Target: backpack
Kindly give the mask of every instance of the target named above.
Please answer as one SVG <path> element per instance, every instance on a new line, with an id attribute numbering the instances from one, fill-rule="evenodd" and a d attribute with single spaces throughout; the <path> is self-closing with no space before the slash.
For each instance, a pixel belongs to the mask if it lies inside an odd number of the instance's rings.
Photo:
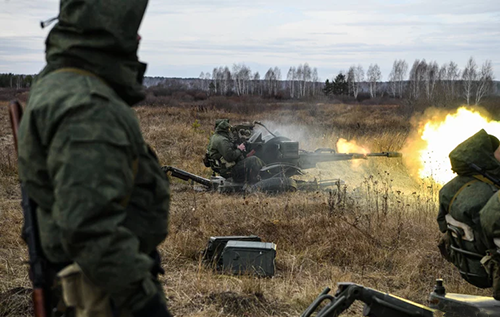
<path id="1" fill-rule="evenodd" d="M 492 280 L 482 263 L 483 258 L 488 257 L 485 251 L 487 248 L 480 239 L 482 233 L 474 230 L 468 225 L 453 218 L 449 212 L 454 201 L 461 191 L 468 186 L 475 182 L 485 180 L 477 178 L 477 179 L 464 184 L 456 193 L 450 202 L 448 209 L 448 213 L 446 216 L 447 230 L 439 245 L 439 248 L 445 259 L 452 263 L 459 271 L 461 275 L 466 281 L 475 286 L 481 288 L 488 288 L 492 287 Z"/>

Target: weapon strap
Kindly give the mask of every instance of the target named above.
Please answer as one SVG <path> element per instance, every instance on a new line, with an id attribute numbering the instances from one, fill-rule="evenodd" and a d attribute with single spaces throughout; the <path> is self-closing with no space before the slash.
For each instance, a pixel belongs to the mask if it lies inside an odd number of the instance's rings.
<path id="1" fill-rule="evenodd" d="M 472 177 L 476 178 L 478 180 L 493 186 L 495 186 L 495 188 L 500 189 L 500 186 L 497 185 L 489 179 L 482 175 L 478 174 L 479 175 L 473 175 Z"/>

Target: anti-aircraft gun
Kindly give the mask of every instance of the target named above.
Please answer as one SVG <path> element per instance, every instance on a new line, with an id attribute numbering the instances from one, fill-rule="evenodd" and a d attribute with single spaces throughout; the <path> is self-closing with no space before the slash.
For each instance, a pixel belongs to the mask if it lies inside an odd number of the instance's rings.
<path id="1" fill-rule="evenodd" d="M 331 288 L 326 288 L 311 304 L 303 313 L 300 317 L 309 317 L 313 316 L 320 317 L 335 317 L 339 316 L 351 306 L 356 300 L 364 303 L 363 316 L 376 317 L 469 317 L 485 317 L 500 316 L 500 302 L 490 297 L 459 294 L 447 294 L 442 280 L 438 279 L 435 286 L 434 291 L 430 293 L 429 300 L 429 308 L 419 304 L 393 295 L 352 283 L 339 283 L 337 291 L 333 296 L 329 294 Z"/>
<path id="2" fill-rule="evenodd" d="M 312 152 L 299 149 L 299 142 L 290 139 L 275 132 L 271 132 L 266 126 L 259 122 L 234 125 L 232 129 L 235 144 L 245 143 L 247 157 L 254 155 L 260 158 L 265 164 L 260 173 L 261 182 L 251 185 L 247 185 L 240 183 L 236 183 L 229 179 L 214 175 L 209 179 L 169 166 L 162 167 L 164 171 L 172 176 L 186 181 L 190 180 L 204 186 L 207 190 L 215 190 L 221 192 L 257 191 L 276 192 L 302 190 L 316 190 L 345 183 L 339 179 L 319 180 L 308 181 L 292 179 L 292 176 L 304 174 L 303 169 L 314 168 L 317 163 L 361 159 L 366 159 L 370 157 L 386 157 L 390 158 L 401 157 L 401 153 L 395 152 L 363 153 L 337 153 L 336 149 L 326 148 L 319 148 Z M 253 129 L 257 125 L 263 127 L 269 134 L 264 134 Z"/>
<path id="3" fill-rule="evenodd" d="M 253 127 L 251 136 L 245 144 L 247 148 L 247 152 L 252 153 L 265 162 L 268 170 L 275 166 L 280 169 L 286 167 L 292 170 L 292 175 L 301 174 L 302 169 L 314 168 L 319 163 L 324 162 L 341 161 L 359 159 L 366 159 L 369 157 L 386 157 L 390 158 L 401 157 L 402 153 L 396 152 L 362 153 L 337 153 L 336 149 L 328 148 L 319 148 L 311 152 L 299 148 L 299 143 L 279 134 L 271 132 L 266 126 L 261 123 L 256 121 L 253 125 L 258 125 L 267 130 L 268 134 L 264 135 L 260 132 L 253 132 Z M 235 126 L 237 130 L 241 126 Z M 242 133 L 238 131 L 239 136 Z"/>

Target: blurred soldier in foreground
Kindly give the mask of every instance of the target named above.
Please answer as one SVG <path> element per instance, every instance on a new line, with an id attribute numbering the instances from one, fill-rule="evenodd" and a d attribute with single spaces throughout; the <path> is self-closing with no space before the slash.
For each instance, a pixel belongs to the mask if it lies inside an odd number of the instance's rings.
<path id="1" fill-rule="evenodd" d="M 231 130 L 231 126 L 228 119 L 220 119 L 216 121 L 214 134 L 211 138 L 207 149 L 207 153 L 206 157 L 208 162 L 205 164 L 211 167 L 213 171 L 219 173 L 222 177 L 227 178 L 231 177 L 234 182 L 254 184 L 259 180 L 259 173 L 264 164 L 257 156 L 246 155 L 246 150 L 244 142 L 236 146 Z"/>
<path id="2" fill-rule="evenodd" d="M 147 5 L 147 0 L 129 0 L 89 1 L 61 0 L 59 20 L 46 39 L 46 65 L 32 89 L 19 132 L 19 175 L 36 205 L 42 248 L 53 272 L 60 277 L 65 306 L 58 303 L 59 314 L 66 309 L 65 316 L 170 316 L 166 306 L 163 290 L 156 276 L 162 271 L 156 247 L 166 238 L 170 195 L 168 184 L 155 155 L 145 143 L 134 111 L 130 107 L 144 98 L 141 84 L 146 65 L 138 61 L 137 52 L 140 38 L 137 32 Z"/>
<path id="3" fill-rule="evenodd" d="M 494 287 L 494 297 L 500 300 L 500 274 L 498 263 L 497 247 L 494 242 L 494 238 L 500 238 L 500 203 L 498 203 L 498 179 L 500 179 L 500 144 L 497 138 L 481 130 L 455 148 L 449 155 L 453 171 L 459 174 L 440 190 L 438 222 L 440 230 L 445 234 L 439 246 L 443 255 L 458 268 L 462 277 L 470 283 L 481 288 Z"/>

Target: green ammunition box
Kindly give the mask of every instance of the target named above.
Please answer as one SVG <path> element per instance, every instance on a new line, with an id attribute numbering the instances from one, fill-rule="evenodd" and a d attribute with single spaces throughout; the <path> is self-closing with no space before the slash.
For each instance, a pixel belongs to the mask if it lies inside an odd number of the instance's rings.
<path id="1" fill-rule="evenodd" d="M 223 271 L 235 274 L 256 274 L 256 275 L 269 277 L 274 275 L 275 269 L 276 246 L 274 243 L 264 242 L 240 241 L 228 241 L 222 253 Z"/>

